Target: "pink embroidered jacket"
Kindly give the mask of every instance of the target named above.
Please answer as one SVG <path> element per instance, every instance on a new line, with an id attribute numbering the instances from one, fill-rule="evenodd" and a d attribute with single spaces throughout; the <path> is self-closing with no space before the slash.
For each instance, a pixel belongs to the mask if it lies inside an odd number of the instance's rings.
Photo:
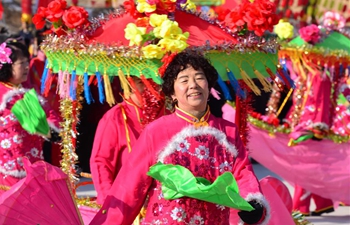
<path id="1" fill-rule="evenodd" d="M 230 214 L 237 213 L 223 206 L 186 197 L 173 200 L 164 200 L 161 189 L 161 184 L 150 177 L 146 174 L 150 167 L 159 161 L 168 164 L 178 164 L 187 168 L 196 176 L 205 178 L 212 182 L 220 175 L 226 171 L 231 171 L 236 179 L 242 196 L 248 200 L 256 200 L 264 205 L 269 213 L 267 204 L 261 193 L 258 182 L 247 157 L 247 153 L 241 142 L 235 125 L 222 119 L 210 115 L 209 109 L 200 121 L 177 108 L 175 113 L 163 117 L 148 125 L 136 143 L 128 160 L 121 169 L 103 206 L 91 223 L 91 225 L 102 224 L 108 224 L 127 225 L 131 224 L 145 202 L 147 214 L 141 224 L 192 224 L 211 225 L 215 224 L 228 225 L 230 220 Z M 266 219 L 261 223 L 266 223 Z"/>
<path id="2" fill-rule="evenodd" d="M 22 88 L 16 89 L 4 83 L 0 82 L 0 160 L 0 176 L 4 177 L 0 180 L 2 185 L 11 186 L 13 182 L 8 183 L 6 180 L 7 175 L 13 178 L 21 179 L 27 175 L 23 167 L 22 158 L 27 157 L 32 163 L 43 159 L 42 145 L 44 140 L 43 137 L 36 135 L 32 135 L 24 130 L 16 118 L 11 112 L 11 109 L 15 102 L 23 97 L 24 93 L 29 90 Z M 39 99 L 47 116 L 50 127 L 58 131 L 60 118 L 45 102 L 43 98 L 39 97 Z"/>

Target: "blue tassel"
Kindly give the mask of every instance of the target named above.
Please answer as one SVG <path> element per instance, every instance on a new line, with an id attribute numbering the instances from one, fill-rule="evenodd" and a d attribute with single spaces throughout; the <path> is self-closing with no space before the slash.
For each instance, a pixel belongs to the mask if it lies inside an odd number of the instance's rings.
<path id="1" fill-rule="evenodd" d="M 99 71 L 95 71 L 97 72 L 95 73 L 98 83 L 98 84 L 99 100 L 101 104 L 103 104 L 105 100 L 104 91 L 103 85 L 102 83 L 102 79 L 101 75 Z"/>
<path id="2" fill-rule="evenodd" d="M 276 73 L 275 73 L 281 83 L 282 82 L 285 86 L 286 84 L 284 80 L 278 72 L 277 70 Z"/>
<path id="3" fill-rule="evenodd" d="M 227 87 L 225 82 L 222 80 L 220 76 L 218 76 L 218 80 L 217 81 L 219 85 L 223 92 L 225 99 L 229 101 L 232 101 L 232 96 L 230 94 L 228 87 Z"/>
<path id="4" fill-rule="evenodd" d="M 293 80 L 291 78 L 288 73 L 288 70 L 286 65 L 285 63 L 281 65 L 283 65 L 283 71 L 284 75 L 288 81 L 291 87 L 291 88 L 295 89 L 295 84 Z"/>
<path id="5" fill-rule="evenodd" d="M 94 102 L 94 100 L 91 93 L 90 88 L 88 83 L 89 81 L 88 73 L 86 72 L 84 72 L 84 95 L 86 100 L 88 104 L 92 104 L 90 103 Z"/>
<path id="6" fill-rule="evenodd" d="M 75 86 L 76 74 L 76 70 L 73 70 L 71 76 L 70 90 L 69 94 L 70 92 L 70 96 L 72 100 L 76 100 L 76 90 Z"/>
<path id="7" fill-rule="evenodd" d="M 343 76 L 342 75 L 344 68 L 342 64 L 340 64 L 339 69 L 339 76 Z"/>
<path id="8" fill-rule="evenodd" d="M 244 99 L 246 98 L 246 95 L 244 91 L 240 86 L 237 79 L 235 77 L 233 73 L 231 72 L 233 71 L 228 70 L 227 73 L 228 77 L 232 87 L 234 88 L 234 90 L 238 96 L 239 98 Z"/>
<path id="9" fill-rule="evenodd" d="M 48 72 L 49 69 L 47 68 L 48 60 L 46 60 L 44 69 L 41 80 L 41 88 L 40 90 L 42 95 L 44 93 L 45 89 L 45 84 L 47 80 Z"/>

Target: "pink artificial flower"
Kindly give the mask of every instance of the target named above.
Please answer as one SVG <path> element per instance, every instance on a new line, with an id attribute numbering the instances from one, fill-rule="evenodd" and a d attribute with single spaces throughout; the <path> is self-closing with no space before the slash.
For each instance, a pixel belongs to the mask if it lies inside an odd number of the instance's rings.
<path id="1" fill-rule="evenodd" d="M 320 30 L 317 25 L 312 24 L 312 25 L 307 26 L 300 29 L 300 37 L 305 41 L 311 44 L 315 44 L 319 42 L 321 38 L 320 31 Z"/>
<path id="2" fill-rule="evenodd" d="M 10 63 L 12 63 L 12 59 L 11 61 L 10 56 L 12 53 L 12 52 L 10 48 L 6 47 L 6 43 L 5 42 L 0 45 L 0 69 L 2 68 L 3 64 Z"/>
<path id="3" fill-rule="evenodd" d="M 323 26 L 326 28 L 331 30 L 336 29 L 340 29 L 344 27 L 346 22 L 346 20 L 338 13 L 330 11 L 329 11 L 324 14 Z"/>

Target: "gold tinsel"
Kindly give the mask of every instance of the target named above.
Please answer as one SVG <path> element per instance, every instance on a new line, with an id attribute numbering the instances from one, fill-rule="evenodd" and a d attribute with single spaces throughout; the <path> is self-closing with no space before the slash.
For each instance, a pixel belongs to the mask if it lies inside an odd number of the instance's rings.
<path id="1" fill-rule="evenodd" d="M 70 98 L 60 99 L 60 109 L 61 115 L 63 122 L 60 123 L 61 130 L 60 135 L 62 140 L 61 143 L 61 147 L 62 159 L 60 163 L 62 171 L 66 173 L 68 176 L 72 186 L 72 189 L 75 190 L 75 185 L 78 180 L 75 171 L 74 166 L 78 159 L 78 157 L 75 151 L 75 145 L 77 134 L 77 132 L 75 128 L 78 122 L 80 111 L 82 107 L 81 101 L 84 99 L 81 96 L 83 89 L 83 77 L 79 75 L 76 91 L 77 100 L 72 101 Z M 74 196 L 75 192 L 74 190 Z"/>

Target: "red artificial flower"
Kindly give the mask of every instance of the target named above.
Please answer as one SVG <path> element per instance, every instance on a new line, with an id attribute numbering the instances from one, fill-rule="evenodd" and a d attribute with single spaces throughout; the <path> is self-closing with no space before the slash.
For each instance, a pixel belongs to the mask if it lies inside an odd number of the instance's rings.
<path id="1" fill-rule="evenodd" d="M 220 21 L 224 21 L 226 17 L 230 12 L 230 10 L 226 8 L 222 7 L 216 7 L 215 12 L 216 10 L 217 18 Z"/>
<path id="2" fill-rule="evenodd" d="M 73 29 L 80 26 L 85 24 L 89 24 L 88 19 L 88 12 L 82 7 L 73 6 L 64 12 L 62 19 L 65 24 L 68 28 Z"/>
<path id="3" fill-rule="evenodd" d="M 67 2 L 64 0 L 54 0 L 48 4 L 47 11 L 47 19 L 51 21 L 52 22 L 58 22 L 62 16 L 67 5 Z"/>
<path id="4" fill-rule="evenodd" d="M 125 1 L 124 1 L 123 5 L 127 13 L 128 12 L 131 16 L 132 14 L 133 18 L 138 18 L 143 17 L 143 14 L 138 12 L 136 9 L 136 6 L 134 0 L 127 0 Z"/>
<path id="5" fill-rule="evenodd" d="M 65 30 L 61 27 L 56 28 L 52 27 L 51 30 L 51 31 L 57 35 L 58 37 L 64 35 L 66 35 L 67 34 Z"/>
<path id="6" fill-rule="evenodd" d="M 304 27 L 299 30 L 300 34 L 300 37 L 305 41 L 311 44 L 315 44 L 319 42 L 321 38 L 320 31 L 320 30 L 317 25 L 313 24 L 310 25 L 305 27 Z"/>
<path id="7" fill-rule="evenodd" d="M 141 18 L 138 18 L 135 22 L 136 26 L 141 27 L 149 28 L 147 27 L 151 26 L 149 24 L 149 17 L 145 17 Z"/>
<path id="8" fill-rule="evenodd" d="M 279 19 L 276 13 L 276 7 L 274 3 L 270 1 L 260 0 L 256 0 L 250 5 L 249 10 L 245 15 L 244 19 L 247 23 L 247 26 L 248 30 L 253 31 L 256 35 L 261 36 L 265 33 L 264 32 L 268 30 L 268 31 L 272 32 L 273 30 L 274 25 L 278 24 Z"/>
<path id="9" fill-rule="evenodd" d="M 243 19 L 245 14 L 249 9 L 250 2 L 246 0 L 244 1 L 242 1 L 242 3 L 234 8 L 232 11 L 227 14 L 224 21 L 227 27 L 231 29 L 233 32 L 240 31 L 243 27 L 245 25 L 245 21 Z"/>
<path id="10" fill-rule="evenodd" d="M 161 14 L 166 14 L 170 12 L 174 12 L 176 7 L 176 2 L 174 2 L 171 0 L 160 0 L 157 5 L 157 8 L 156 13 Z"/>
<path id="11" fill-rule="evenodd" d="M 176 52 L 171 54 L 167 54 L 162 58 L 161 62 L 163 62 L 163 64 L 158 70 L 158 71 L 162 78 L 164 74 L 166 70 L 166 69 L 170 63 L 177 54 Z"/>
<path id="12" fill-rule="evenodd" d="M 33 16 L 32 21 L 35 26 L 37 30 L 39 30 L 43 28 L 44 28 L 45 24 L 46 12 L 46 8 L 42 7 L 39 7 L 38 12 Z"/>

